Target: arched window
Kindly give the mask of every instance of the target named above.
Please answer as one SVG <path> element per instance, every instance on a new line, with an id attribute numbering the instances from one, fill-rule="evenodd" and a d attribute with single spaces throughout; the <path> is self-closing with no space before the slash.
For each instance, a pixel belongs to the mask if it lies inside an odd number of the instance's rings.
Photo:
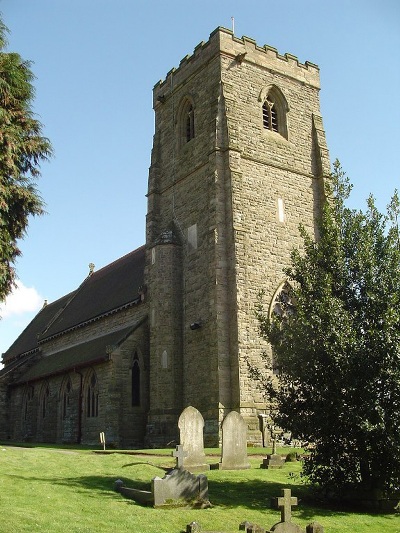
<path id="1" fill-rule="evenodd" d="M 45 382 L 42 387 L 40 398 L 40 411 L 42 418 L 45 418 L 48 413 L 48 403 L 50 394 L 49 383 Z"/>
<path id="2" fill-rule="evenodd" d="M 66 380 L 64 382 L 62 388 L 61 395 L 62 415 L 63 420 L 67 417 L 69 409 L 70 402 L 70 398 L 72 391 L 72 385 L 70 377 L 68 376 Z"/>
<path id="3" fill-rule="evenodd" d="M 98 390 L 98 384 L 96 375 L 94 371 L 92 370 L 89 375 L 87 380 L 86 393 L 86 413 L 87 417 L 98 417 L 98 399 L 99 395 Z"/>
<path id="4" fill-rule="evenodd" d="M 280 320 L 285 321 L 292 315 L 296 312 L 296 302 L 294 296 L 292 287 L 289 282 L 285 281 L 279 288 L 276 292 L 272 300 L 270 308 L 270 318 L 274 315 Z M 279 374 L 279 369 L 277 365 L 276 360 L 274 353 L 274 350 L 272 350 L 272 369 L 274 374 Z"/>
<path id="5" fill-rule="evenodd" d="M 140 399 L 141 394 L 140 381 L 140 369 L 138 356 L 136 352 L 133 360 L 132 369 L 132 406 L 140 406 L 141 402 L 141 397 Z"/>
<path id="6" fill-rule="evenodd" d="M 182 100 L 178 114 L 178 119 L 179 139 L 182 146 L 192 140 L 195 136 L 195 113 L 193 101 L 188 97 L 186 97 Z"/>
<path id="7" fill-rule="evenodd" d="M 288 139 L 287 118 L 287 114 L 289 110 L 287 101 L 281 90 L 276 85 L 271 85 L 261 90 L 259 97 L 259 100 L 262 104 L 262 119 L 263 129 L 280 134 L 284 138 Z"/>
<path id="8" fill-rule="evenodd" d="M 270 312 L 271 316 L 274 314 L 284 319 L 294 314 L 296 310 L 296 306 L 292 287 L 289 282 L 285 281 L 280 287 L 277 291 L 272 301 Z"/>
<path id="9" fill-rule="evenodd" d="M 24 391 L 23 396 L 23 420 L 27 420 L 29 416 L 29 412 L 33 398 L 34 394 L 34 390 L 33 386 L 27 385 Z"/>

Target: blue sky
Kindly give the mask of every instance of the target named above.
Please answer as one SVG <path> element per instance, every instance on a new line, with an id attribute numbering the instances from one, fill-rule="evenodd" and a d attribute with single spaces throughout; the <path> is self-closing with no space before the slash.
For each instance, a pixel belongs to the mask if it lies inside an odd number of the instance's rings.
<path id="1" fill-rule="evenodd" d="M 144 243 L 147 180 L 154 125 L 151 88 L 161 79 L 218 26 L 232 28 L 232 16 L 236 35 L 252 37 L 260 45 L 269 44 L 281 52 L 296 55 L 301 62 L 310 61 L 319 65 L 321 72 L 321 108 L 332 162 L 337 157 L 354 184 L 351 205 L 363 208 L 369 192 L 374 194 L 380 209 L 384 209 L 396 187 L 400 188 L 399 156 L 400 138 L 398 94 L 400 83 L 400 2 L 396 0 L 282 0 L 278 2 L 263 0 L 204 0 L 200 2 L 119 0 L 0 0 L 0 12 L 10 31 L 8 49 L 33 62 L 36 93 L 34 109 L 44 126 L 44 133 L 52 142 L 56 156 L 43 167 L 38 187 L 47 206 L 47 215 L 31 221 L 26 238 L 20 244 L 23 254 L 16 265 L 21 286 L 0 310 L 0 354 L 7 349 L 42 305 L 44 298 L 53 301 L 76 288 L 87 275 L 91 261 L 98 269 Z"/>

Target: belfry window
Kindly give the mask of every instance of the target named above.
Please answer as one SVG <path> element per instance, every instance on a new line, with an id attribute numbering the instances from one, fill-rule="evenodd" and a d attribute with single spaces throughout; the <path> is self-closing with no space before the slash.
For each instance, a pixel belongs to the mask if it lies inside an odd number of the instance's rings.
<path id="1" fill-rule="evenodd" d="M 276 133 L 288 140 L 288 126 L 287 121 L 289 110 L 289 106 L 285 97 L 280 88 L 275 85 L 270 85 L 263 88 L 260 92 L 258 99 L 261 105 L 262 121 L 262 125 L 264 132 L 265 130 Z"/>
<path id="2" fill-rule="evenodd" d="M 184 146 L 195 137 L 195 109 L 194 104 L 191 97 L 187 96 L 182 99 L 180 104 L 179 109 L 177 116 L 178 118 L 177 122 L 178 126 L 177 131 L 179 139 L 179 146 Z"/>
<path id="3" fill-rule="evenodd" d="M 194 128 L 194 110 L 192 104 L 190 104 L 186 112 L 186 142 L 188 142 L 192 139 L 193 139 L 195 135 Z"/>
<path id="4" fill-rule="evenodd" d="M 263 124 L 264 128 L 275 132 L 279 132 L 278 125 L 278 115 L 275 103 L 268 98 L 267 98 L 262 107 L 263 113 Z"/>

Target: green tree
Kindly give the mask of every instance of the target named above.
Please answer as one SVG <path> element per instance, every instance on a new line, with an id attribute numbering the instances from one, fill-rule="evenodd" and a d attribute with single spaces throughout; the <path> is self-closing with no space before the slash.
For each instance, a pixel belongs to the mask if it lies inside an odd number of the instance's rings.
<path id="1" fill-rule="evenodd" d="M 381 490 L 400 489 L 400 280 L 399 195 L 395 192 L 386 214 L 379 213 L 371 196 L 368 200 L 366 212 L 350 209 L 344 205 L 352 188 L 337 161 L 327 187 L 327 196 L 319 226 L 319 238 L 315 242 L 301 226 L 305 249 L 292 251 L 291 267 L 285 271 L 291 286 L 290 304 L 295 304 L 295 312 L 288 312 L 287 299 L 281 303 L 281 313 L 267 317 L 260 303 L 257 311 L 262 335 L 272 344 L 275 364 L 278 370 L 277 385 L 269 388 L 274 394 L 278 412 L 276 422 L 295 436 L 314 444 L 309 459 L 305 461 L 304 472 L 312 482 L 331 491 L 337 491 L 349 485 Z"/>
<path id="2" fill-rule="evenodd" d="M 8 30 L 0 18 L 0 301 L 3 301 L 13 288 L 16 279 L 15 264 L 16 259 L 21 253 L 18 247 L 18 240 L 24 237 L 30 215 L 39 215 L 43 213 L 43 203 L 36 190 L 35 183 L 40 174 L 40 162 L 49 158 L 51 154 L 50 141 L 41 135 L 42 125 L 35 118 L 31 108 L 34 92 L 32 82 L 34 78 L 30 68 L 30 62 L 22 60 L 19 54 L 4 52 L 7 44 L 6 35 Z"/>

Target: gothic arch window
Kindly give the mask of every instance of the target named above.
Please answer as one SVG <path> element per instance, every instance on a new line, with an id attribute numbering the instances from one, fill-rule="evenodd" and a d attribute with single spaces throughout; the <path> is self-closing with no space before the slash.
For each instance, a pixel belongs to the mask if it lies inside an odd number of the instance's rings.
<path id="1" fill-rule="evenodd" d="M 132 397 L 132 406 L 141 406 L 141 373 L 138 355 L 135 351 L 131 372 L 131 383 L 132 387 L 131 391 Z"/>
<path id="2" fill-rule="evenodd" d="M 281 90 L 276 85 L 271 85 L 260 91 L 259 100 L 262 104 L 262 124 L 264 129 L 279 134 L 286 139 L 288 138 L 287 119 L 287 115 L 289 108 L 287 101 Z"/>
<path id="3" fill-rule="evenodd" d="M 276 292 L 272 300 L 269 314 L 271 318 L 274 315 L 281 320 L 285 321 L 289 316 L 293 315 L 296 311 L 296 302 L 294 296 L 292 287 L 289 282 L 285 281 L 286 282 L 282 283 Z M 272 369 L 274 374 L 279 374 L 279 369 L 277 365 L 275 356 L 274 355 L 274 350 L 272 350 Z"/>
<path id="4" fill-rule="evenodd" d="M 178 118 L 179 134 L 180 145 L 184 145 L 190 141 L 195 137 L 195 114 L 194 103 L 190 97 L 186 97 L 181 101 L 180 109 L 178 114 Z"/>
<path id="5" fill-rule="evenodd" d="M 33 386 L 27 385 L 24 391 L 23 396 L 23 408 L 22 412 L 23 414 L 23 419 L 26 420 L 29 418 L 29 413 L 32 402 L 34 395 L 34 390 Z"/>
<path id="6" fill-rule="evenodd" d="M 49 385 L 46 381 L 42 386 L 40 397 L 40 413 L 42 418 L 46 418 L 46 416 L 48 413 L 48 408 L 50 393 Z"/>
<path id="7" fill-rule="evenodd" d="M 69 411 L 70 402 L 70 400 L 72 393 L 72 384 L 71 380 L 69 376 L 67 376 L 67 377 L 64 381 L 61 391 L 61 399 L 62 417 L 64 420 L 67 416 Z"/>
<path id="8" fill-rule="evenodd" d="M 92 369 L 87 376 L 85 396 L 86 402 L 86 416 L 89 418 L 98 416 L 99 398 L 98 382 L 96 374 Z"/>
<path id="9" fill-rule="evenodd" d="M 284 319 L 294 314 L 296 309 L 296 305 L 292 287 L 289 282 L 286 281 L 280 285 L 273 298 L 270 309 L 270 316 L 275 315 L 280 317 Z"/>

